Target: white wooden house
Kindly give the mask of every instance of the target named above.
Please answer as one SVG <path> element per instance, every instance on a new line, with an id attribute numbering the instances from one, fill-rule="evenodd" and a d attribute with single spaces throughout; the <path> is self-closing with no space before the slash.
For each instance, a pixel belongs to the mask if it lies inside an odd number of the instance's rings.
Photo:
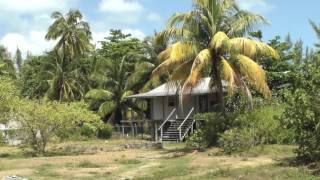
<path id="1" fill-rule="evenodd" d="M 177 83 L 168 82 L 148 92 L 134 95 L 127 97 L 130 98 L 136 98 L 148 100 L 149 106 L 149 115 L 148 117 L 152 124 L 153 130 L 152 134 L 153 140 L 158 141 L 175 141 L 179 142 L 184 140 L 186 136 L 192 134 L 195 126 L 195 121 L 194 116 L 196 113 L 200 113 L 216 111 L 218 107 L 217 96 L 216 90 L 214 88 L 210 88 L 210 78 L 204 78 L 200 80 L 197 86 L 192 89 L 189 93 L 187 97 L 180 104 L 179 97 L 179 92 L 181 89 L 181 85 Z M 224 88 L 226 84 L 223 82 Z"/>

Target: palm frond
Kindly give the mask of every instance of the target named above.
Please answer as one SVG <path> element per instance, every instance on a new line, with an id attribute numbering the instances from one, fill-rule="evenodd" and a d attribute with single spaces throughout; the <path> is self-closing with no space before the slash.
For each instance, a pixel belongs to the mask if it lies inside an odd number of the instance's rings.
<path id="1" fill-rule="evenodd" d="M 171 76 L 171 80 L 174 81 L 179 81 L 184 80 L 188 77 L 191 70 L 193 64 L 193 60 L 192 60 L 185 62 L 177 67 L 174 71 L 172 75 Z"/>
<path id="2" fill-rule="evenodd" d="M 209 49 L 204 49 L 198 54 L 194 61 L 189 75 L 183 86 L 182 91 L 182 93 L 185 93 L 189 91 L 192 87 L 196 86 L 202 76 L 202 70 L 211 63 L 211 54 Z"/>
<path id="3" fill-rule="evenodd" d="M 221 75 L 222 79 L 228 83 L 228 91 L 229 95 L 232 95 L 236 86 L 239 85 L 239 81 L 238 83 L 240 77 L 238 77 L 238 76 L 231 64 L 223 57 L 221 57 Z"/>
<path id="4" fill-rule="evenodd" d="M 229 52 L 232 54 L 242 54 L 251 58 L 254 58 L 258 56 L 270 56 L 276 59 L 279 59 L 279 55 L 277 51 L 268 45 L 264 43 L 260 42 L 245 38 L 234 38 L 229 40 Z"/>
<path id="5" fill-rule="evenodd" d="M 108 100 L 112 98 L 113 97 L 113 93 L 109 91 L 102 89 L 92 89 L 94 90 L 90 90 L 85 96 L 86 99 L 102 100 Z"/>
<path id="6" fill-rule="evenodd" d="M 109 115 L 114 112 L 117 106 L 115 102 L 113 101 L 107 101 L 103 103 L 102 103 L 99 108 L 98 112 L 101 117 L 105 117 Z"/>
<path id="7" fill-rule="evenodd" d="M 212 48 L 216 50 L 222 50 L 229 49 L 229 40 L 230 40 L 228 36 L 223 32 L 219 31 L 221 32 L 217 32 L 213 37 L 210 43 L 210 48 Z"/>
<path id="8" fill-rule="evenodd" d="M 240 73 L 244 76 L 244 78 L 260 92 L 267 97 L 271 97 L 271 93 L 266 81 L 266 76 L 264 70 L 254 61 L 248 57 L 243 55 L 238 55 L 234 58 L 236 59 L 236 64 Z"/>

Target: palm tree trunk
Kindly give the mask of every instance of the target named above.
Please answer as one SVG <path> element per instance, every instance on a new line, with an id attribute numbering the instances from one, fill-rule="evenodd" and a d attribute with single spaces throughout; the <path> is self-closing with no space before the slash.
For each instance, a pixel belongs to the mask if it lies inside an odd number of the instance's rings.
<path id="1" fill-rule="evenodd" d="M 225 111 L 225 105 L 223 89 L 222 78 L 221 80 L 220 70 L 219 66 L 220 60 L 219 56 L 214 53 L 215 55 L 213 57 L 212 64 L 212 68 L 211 72 L 212 80 L 217 91 L 218 97 L 218 101 L 220 106 L 220 110 L 224 115 Z"/>
<path id="2" fill-rule="evenodd" d="M 114 121 L 115 119 L 115 124 L 121 124 L 121 120 L 123 120 L 123 117 L 122 112 L 120 108 L 117 108 L 115 112 Z"/>

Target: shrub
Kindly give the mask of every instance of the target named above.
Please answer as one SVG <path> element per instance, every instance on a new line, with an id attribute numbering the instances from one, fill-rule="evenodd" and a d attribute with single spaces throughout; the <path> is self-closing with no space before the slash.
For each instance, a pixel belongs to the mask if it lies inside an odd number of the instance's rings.
<path id="1" fill-rule="evenodd" d="M 0 131 L 0 145 L 6 144 L 5 143 L 5 139 L 4 135 L 2 131 Z"/>
<path id="2" fill-rule="evenodd" d="M 282 122 L 286 129 L 292 129 L 295 135 L 295 140 L 298 145 L 298 149 L 296 151 L 299 160 L 305 162 L 311 162 L 320 161 L 320 95 L 319 93 L 320 85 L 319 81 L 320 77 L 319 61 L 313 62 L 319 64 L 311 64 L 307 63 L 298 68 L 297 70 L 292 72 L 294 74 L 293 85 L 293 89 L 288 89 L 285 93 L 285 97 L 287 105 L 283 114 L 281 117 Z"/>
<path id="3" fill-rule="evenodd" d="M 37 102 L 26 100 L 20 100 L 18 106 L 14 108 L 14 113 L 16 117 L 16 120 L 20 125 L 23 140 L 27 143 L 38 153 L 44 153 L 46 147 L 50 140 L 60 132 L 64 131 L 69 132 L 81 124 L 90 124 L 98 126 L 101 122 L 100 118 L 96 115 L 87 110 L 86 105 L 82 103 L 71 103 L 47 102 L 45 101 Z"/>
<path id="4" fill-rule="evenodd" d="M 80 135 L 84 137 L 91 138 L 96 137 L 97 135 L 98 129 L 99 128 L 93 125 L 94 124 L 84 123 L 80 128 Z"/>
<path id="5" fill-rule="evenodd" d="M 206 139 L 205 140 L 205 136 L 203 130 L 199 129 L 195 131 L 194 134 L 193 134 L 188 138 L 186 142 L 186 146 L 187 148 L 196 149 L 201 151 L 205 149 L 208 145 L 207 143 L 208 143 Z"/>
<path id="6" fill-rule="evenodd" d="M 231 125 L 233 124 L 231 116 L 225 116 L 220 113 L 206 113 L 204 114 L 197 114 L 196 117 L 197 121 L 199 121 L 204 120 L 205 126 L 201 127 L 203 131 L 203 133 L 201 133 L 204 137 L 201 139 L 204 140 L 203 144 L 206 144 L 211 146 L 219 144 L 218 143 L 219 134 L 223 133 L 223 132 L 233 126 Z"/>
<path id="7" fill-rule="evenodd" d="M 102 124 L 100 128 L 99 126 L 98 133 L 98 138 L 105 139 L 110 139 L 112 136 L 113 129 L 112 129 L 111 125 L 107 124 L 103 124 L 103 126 Z"/>
<path id="8" fill-rule="evenodd" d="M 225 153 L 230 154 L 234 153 L 235 152 L 242 152 L 247 151 L 251 148 L 255 146 L 256 142 L 255 143 L 254 132 L 252 129 L 246 128 L 242 129 L 232 128 L 234 129 L 230 129 L 224 132 L 219 139 L 219 144 Z"/>
<path id="9" fill-rule="evenodd" d="M 249 128 L 254 130 L 254 133 L 256 144 L 279 144 L 286 143 L 291 144 L 293 141 L 293 133 L 289 130 L 283 130 L 282 125 L 281 127 L 281 122 L 278 117 L 282 114 L 283 110 L 283 106 L 275 104 L 271 105 L 268 105 L 249 111 L 239 114 L 235 120 L 235 126 L 239 128 Z"/>

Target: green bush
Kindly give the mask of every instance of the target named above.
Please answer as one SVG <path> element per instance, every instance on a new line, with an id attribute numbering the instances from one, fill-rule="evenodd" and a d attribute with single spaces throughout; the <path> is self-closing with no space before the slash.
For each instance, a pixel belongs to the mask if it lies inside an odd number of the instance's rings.
<path id="1" fill-rule="evenodd" d="M 81 126 L 80 131 L 80 135 L 84 137 L 91 138 L 96 137 L 97 135 L 98 129 L 99 128 L 93 125 L 94 124 L 85 123 Z"/>
<path id="2" fill-rule="evenodd" d="M 2 131 L 0 131 L 0 145 L 6 144 L 5 143 L 5 139 L 3 138 L 5 138 Z"/>
<path id="3" fill-rule="evenodd" d="M 233 123 L 231 116 L 225 116 L 220 113 L 206 113 L 204 114 L 197 114 L 196 117 L 197 121 L 199 121 L 203 120 L 205 125 L 204 127 L 200 127 L 203 131 L 203 138 L 204 142 L 203 143 L 208 145 L 210 146 L 214 146 L 218 144 L 218 139 L 220 134 L 231 127 L 232 127 Z"/>
<path id="4" fill-rule="evenodd" d="M 283 111 L 283 106 L 275 104 L 273 105 L 264 106 L 256 109 L 239 114 L 235 120 L 234 125 L 239 128 L 249 128 L 254 130 L 254 135 L 256 140 L 256 144 L 282 144 L 284 143 L 289 144 L 293 143 L 293 135 L 292 131 L 288 130 L 284 130 L 279 119 Z"/>
<path id="5" fill-rule="evenodd" d="M 255 138 L 254 133 L 255 133 L 253 129 L 246 128 L 242 129 L 232 128 L 234 129 L 230 129 L 224 132 L 219 139 L 219 144 L 225 153 L 230 154 L 234 153 L 235 152 L 242 152 L 247 151 L 251 148 L 255 146 L 256 142 L 255 143 Z"/>
<path id="6" fill-rule="evenodd" d="M 112 136 L 113 129 L 112 129 L 111 125 L 107 124 L 103 124 L 98 130 L 98 138 L 105 139 L 110 139 Z"/>
<path id="7" fill-rule="evenodd" d="M 203 130 L 199 129 L 197 130 L 187 139 L 186 143 L 186 147 L 192 149 L 196 149 L 201 151 L 205 149 L 208 145 L 207 143 L 208 143 L 205 138 L 205 136 Z"/>
<path id="8" fill-rule="evenodd" d="M 282 114 L 283 110 L 282 106 L 275 104 L 272 105 L 266 105 L 250 111 L 245 111 L 241 113 L 236 114 L 235 119 L 233 122 L 233 128 L 230 129 L 221 134 L 221 136 L 219 139 L 219 146 L 223 148 L 226 153 L 241 152 L 246 151 L 252 147 L 259 145 L 268 144 L 292 144 L 294 141 L 294 135 L 291 129 L 283 129 L 281 122 L 278 117 Z"/>
<path id="9" fill-rule="evenodd" d="M 319 81 L 320 77 L 319 61 L 314 61 L 315 64 L 311 64 L 307 63 L 298 68 L 297 70 L 291 73 L 294 74 L 293 85 L 292 89 L 288 89 L 285 93 L 285 97 L 287 105 L 283 114 L 281 118 L 283 124 L 286 129 L 293 130 L 298 148 L 296 151 L 299 160 L 303 162 L 313 162 L 320 161 L 320 92 L 319 94 L 320 85 Z"/>

